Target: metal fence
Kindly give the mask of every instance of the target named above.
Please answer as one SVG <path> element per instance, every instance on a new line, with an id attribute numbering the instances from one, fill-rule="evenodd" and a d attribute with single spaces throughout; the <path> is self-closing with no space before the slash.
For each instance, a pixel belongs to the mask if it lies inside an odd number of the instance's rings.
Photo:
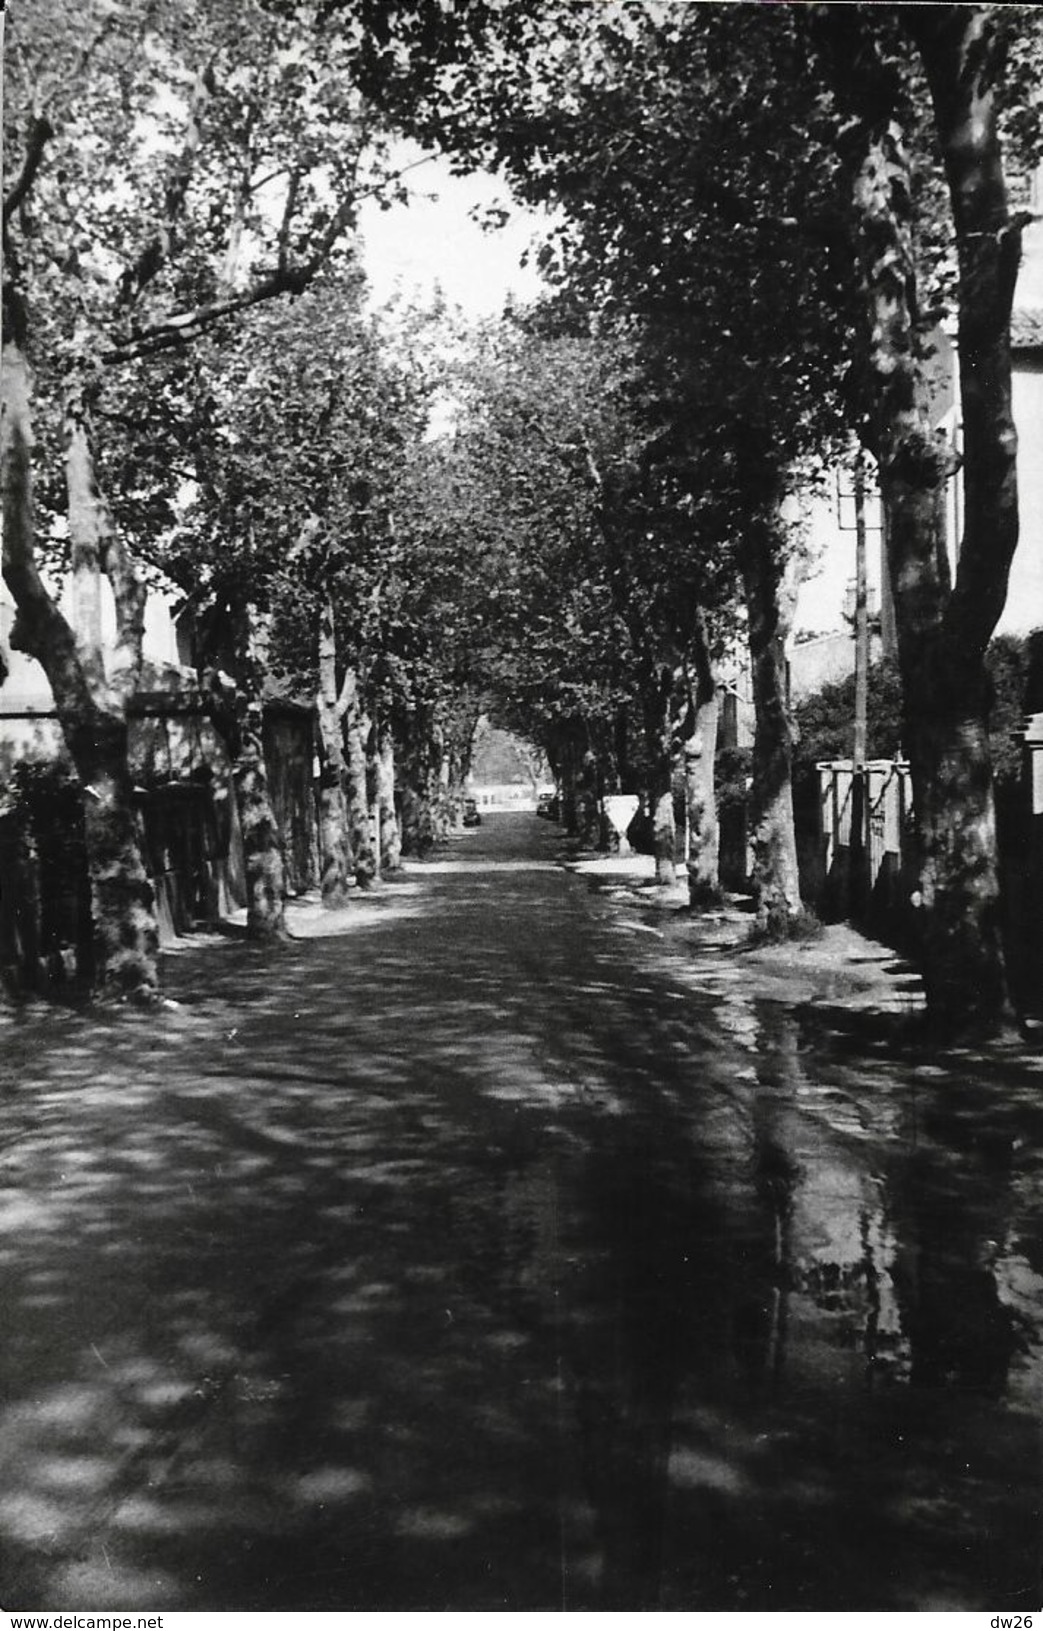
<path id="1" fill-rule="evenodd" d="M 817 800 L 798 798 L 796 806 L 804 899 L 829 921 L 850 920 L 898 950 L 915 955 L 919 928 L 917 897 L 919 879 L 914 840 L 912 782 L 906 761 L 870 761 L 860 773 L 847 761 L 822 762 L 817 767 Z M 1018 1006 L 1027 1013 L 1043 1013 L 1043 714 L 1030 718 L 1022 735 L 1023 757 L 1021 777 L 997 785 L 997 852 L 1008 973 Z"/>

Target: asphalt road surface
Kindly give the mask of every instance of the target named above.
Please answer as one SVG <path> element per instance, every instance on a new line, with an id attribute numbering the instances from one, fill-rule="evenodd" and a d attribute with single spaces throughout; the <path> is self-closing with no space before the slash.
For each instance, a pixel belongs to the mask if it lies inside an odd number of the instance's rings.
<path id="1" fill-rule="evenodd" d="M 887 1029 L 759 996 L 753 973 L 717 948 L 683 957 L 658 919 L 560 869 L 551 826 L 523 816 L 490 818 L 440 860 L 336 918 L 298 912 L 299 941 L 270 953 L 221 936 L 183 945 L 165 961 L 168 987 L 182 1006 L 158 1016 L 5 1015 L 0 1140 L 0 1535 L 0 1600 L 7 1609 L 986 1609 L 1008 1613 L 1040 1607 L 1043 1267 L 1040 1072 L 997 1073 L 970 1054 L 934 1063 Z"/>

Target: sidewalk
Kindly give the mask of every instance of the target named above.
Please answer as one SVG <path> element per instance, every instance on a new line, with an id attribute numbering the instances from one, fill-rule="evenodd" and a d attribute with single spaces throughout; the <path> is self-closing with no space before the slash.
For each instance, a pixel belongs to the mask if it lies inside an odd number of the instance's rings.
<path id="1" fill-rule="evenodd" d="M 698 913 L 689 910 L 687 880 L 681 875 L 674 886 L 656 885 L 653 858 L 647 855 L 603 856 L 587 851 L 571 856 L 562 863 L 618 903 L 640 911 L 643 921 L 689 961 L 693 973 L 717 989 L 727 969 L 729 981 L 746 969 L 755 975 L 757 992 L 762 998 L 833 1013 L 845 1012 L 897 1025 L 902 1032 L 927 1012 L 923 983 L 917 968 L 899 952 L 865 935 L 848 922 L 825 924 L 808 939 L 759 944 L 751 940 L 752 919 L 748 897 L 729 893 L 722 908 Z M 954 1058 L 969 1056 L 1001 1066 L 1023 1066 L 1031 1072 L 1043 1071 L 1043 1024 L 1028 1018 L 1026 1037 L 980 1049 L 954 1048 L 943 1050 Z"/>
<path id="2" fill-rule="evenodd" d="M 636 854 L 628 856 L 580 856 L 565 865 L 617 901 L 639 907 L 651 919 L 657 919 L 662 932 L 672 945 L 699 954 L 718 952 L 740 966 L 757 970 L 758 991 L 764 996 L 799 1002 L 840 1004 L 851 1009 L 905 1015 L 924 1012 L 924 992 L 918 972 L 898 952 L 864 935 L 849 923 L 826 924 L 811 938 L 780 943 L 752 944 L 749 939 L 753 921 L 744 896 L 728 895 L 722 908 L 700 913 L 689 913 L 687 882 L 682 875 L 674 886 L 656 885 L 652 857 Z"/>

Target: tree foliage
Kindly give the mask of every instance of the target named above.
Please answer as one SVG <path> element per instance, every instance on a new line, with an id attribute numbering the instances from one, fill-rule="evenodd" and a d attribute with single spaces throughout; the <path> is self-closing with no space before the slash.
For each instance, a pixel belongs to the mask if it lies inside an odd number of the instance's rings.
<path id="1" fill-rule="evenodd" d="M 986 659 L 993 695 L 990 723 L 991 753 L 996 780 L 1016 781 L 1022 770 L 1022 753 L 1019 737 L 1026 712 L 1031 640 L 1005 634 L 992 641 Z M 850 758 L 854 710 L 854 675 L 827 686 L 796 704 L 794 711 L 798 732 L 797 767 L 801 773 L 811 772 L 819 761 Z M 867 758 L 900 757 L 903 743 L 903 702 L 900 676 L 895 658 L 887 658 L 871 666 L 868 685 Z"/>

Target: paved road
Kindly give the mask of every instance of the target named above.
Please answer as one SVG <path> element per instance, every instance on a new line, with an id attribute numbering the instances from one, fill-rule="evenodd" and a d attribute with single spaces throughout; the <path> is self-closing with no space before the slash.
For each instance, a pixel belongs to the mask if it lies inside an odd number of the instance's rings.
<path id="1" fill-rule="evenodd" d="M 505 817 L 458 841 L 445 860 L 333 922 L 298 913 L 301 941 L 273 953 L 217 938 L 168 958 L 168 982 L 183 1006 L 158 1018 L 9 1017 L 2 1029 L 10 1089 L 0 1101 L 0 1300 L 6 1324 L 0 1428 L 0 1599 L 6 1607 L 128 1609 L 1032 1608 L 1040 1605 L 1042 1239 L 1039 1072 L 998 1082 L 970 1055 L 943 1068 L 895 1046 L 884 1025 L 863 1030 L 759 998 L 748 971 L 712 947 L 683 958 L 660 922 L 555 866 L 556 835 L 532 817 Z"/>

